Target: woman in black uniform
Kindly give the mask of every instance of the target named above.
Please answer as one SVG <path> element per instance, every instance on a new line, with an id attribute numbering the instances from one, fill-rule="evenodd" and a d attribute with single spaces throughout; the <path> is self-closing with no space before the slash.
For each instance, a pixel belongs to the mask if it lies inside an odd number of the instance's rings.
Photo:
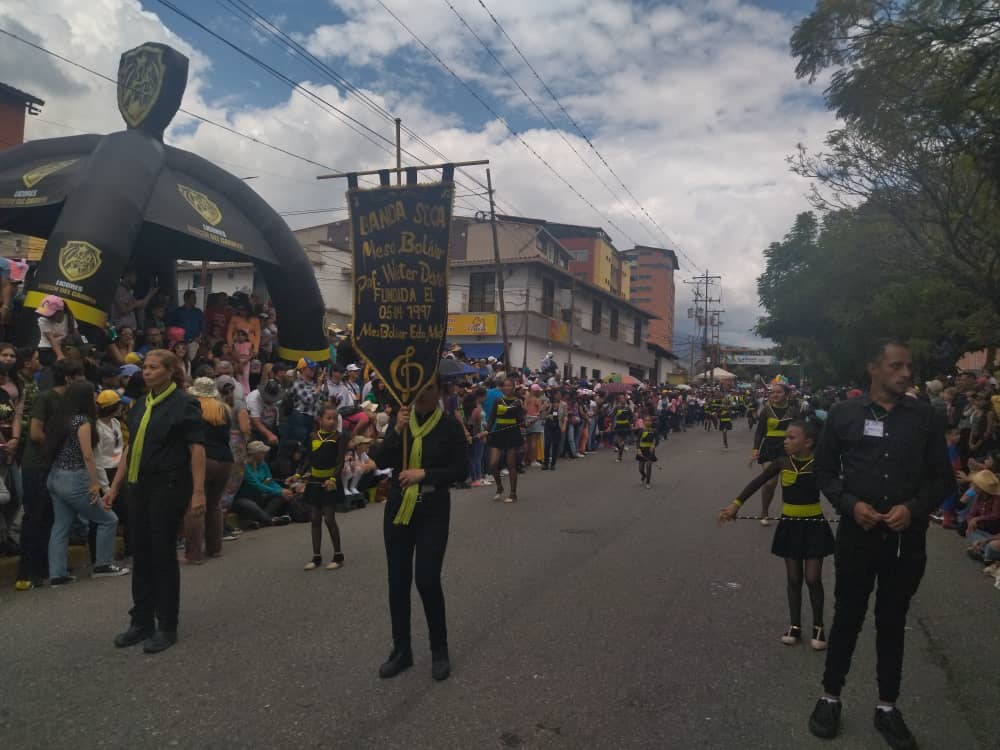
<path id="1" fill-rule="evenodd" d="M 798 410 L 797 405 L 789 401 L 790 390 L 786 379 L 778 375 L 770 385 L 768 403 L 761 409 L 754 438 L 752 460 L 765 467 L 784 455 L 784 445 L 785 431 L 790 423 L 798 418 Z M 761 492 L 762 504 L 762 526 L 769 526 L 767 518 L 777 484 L 777 476 L 763 485 Z"/>
<path id="2" fill-rule="evenodd" d="M 617 453 L 616 461 L 621 462 L 626 443 L 633 430 L 633 413 L 625 394 L 619 394 L 616 400 L 616 404 L 613 414 L 613 422 L 614 440 Z"/>
<path id="3" fill-rule="evenodd" d="M 791 625 L 780 640 L 787 645 L 797 644 L 801 637 L 801 609 L 803 576 L 809 591 L 813 619 L 812 648 L 817 651 L 826 649 L 823 612 L 824 608 L 824 591 L 822 581 L 823 558 L 834 552 L 834 537 L 823 514 L 817 482 L 812 470 L 814 461 L 813 452 L 819 433 L 819 424 L 813 420 L 792 422 L 787 428 L 784 443 L 785 456 L 770 463 L 761 475 L 751 482 L 719 516 L 720 523 L 734 519 L 741 505 L 768 481 L 780 478 L 782 486 L 782 515 L 775 532 L 771 552 L 786 561 L 787 592 Z"/>
<path id="4" fill-rule="evenodd" d="M 180 575 L 176 549 L 177 530 L 189 509 L 194 518 L 203 518 L 206 506 L 205 483 L 206 462 L 201 408 L 197 399 L 183 390 L 184 374 L 177 356 L 167 350 L 153 349 L 144 358 L 142 374 L 148 393 L 134 402 L 127 418 L 130 438 L 105 502 L 110 506 L 126 482 L 130 546 L 133 552 L 131 627 L 113 640 L 117 647 L 129 647 L 144 641 L 143 650 L 147 653 L 161 652 L 176 643 L 180 592 Z"/>
<path id="5" fill-rule="evenodd" d="M 514 381 L 508 378 L 503 381 L 502 388 L 503 395 L 494 402 L 487 424 L 490 466 L 496 485 L 495 501 L 503 500 L 507 503 L 517 502 L 518 472 L 518 452 L 524 443 L 522 428 L 526 412 L 522 403 L 514 394 Z M 501 455 L 505 451 L 511 491 L 504 500 L 500 461 Z"/>
<path id="6" fill-rule="evenodd" d="M 394 428 L 388 430 L 383 444 L 373 457 L 380 468 L 393 468 L 393 478 L 385 509 L 383 526 L 388 570 L 389 600 L 392 628 L 393 650 L 379 671 L 380 678 L 392 678 L 413 665 L 410 622 L 411 587 L 414 575 L 427 619 L 432 656 L 432 678 L 441 681 L 450 675 L 445 606 L 441 577 L 450 524 L 450 485 L 465 479 L 467 445 L 462 425 L 440 408 L 441 382 L 437 379 L 420 393 L 412 408 L 400 408 Z M 407 468 L 403 468 L 404 440 L 407 447 Z"/>

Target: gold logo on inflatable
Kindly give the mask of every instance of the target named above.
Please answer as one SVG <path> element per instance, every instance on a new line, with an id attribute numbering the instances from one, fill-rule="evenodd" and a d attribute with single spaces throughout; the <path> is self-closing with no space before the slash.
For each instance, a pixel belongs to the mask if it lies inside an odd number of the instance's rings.
<path id="1" fill-rule="evenodd" d="M 208 223 L 213 226 L 218 225 L 222 219 L 222 214 L 218 206 L 204 194 L 184 185 L 178 185 L 178 190 L 182 196 L 193 209 Z"/>
<path id="2" fill-rule="evenodd" d="M 40 182 L 48 176 L 65 168 L 75 163 L 77 159 L 67 160 L 52 162 L 41 165 L 29 171 L 22 176 L 22 180 L 26 188 L 30 189 Z"/>
<path id="3" fill-rule="evenodd" d="M 101 265 L 101 251 L 89 242 L 83 241 L 69 241 L 59 250 L 58 263 L 59 270 L 68 281 L 76 283 L 91 277 L 97 272 Z"/>
<path id="4" fill-rule="evenodd" d="M 123 117 L 131 128 L 137 128 L 145 119 L 158 101 L 164 80 L 165 68 L 161 50 L 149 45 L 143 45 L 125 54 L 119 70 L 118 91 L 118 104 Z"/>

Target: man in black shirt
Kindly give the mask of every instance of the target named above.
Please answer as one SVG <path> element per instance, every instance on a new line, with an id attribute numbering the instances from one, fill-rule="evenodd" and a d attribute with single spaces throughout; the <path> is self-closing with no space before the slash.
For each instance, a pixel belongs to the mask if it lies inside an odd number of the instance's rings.
<path id="1" fill-rule="evenodd" d="M 926 566 L 926 536 L 929 514 L 954 488 L 954 479 L 947 456 L 943 422 L 928 403 L 905 396 L 912 379 L 912 356 L 907 346 L 894 341 L 880 342 L 866 368 L 871 378 L 870 391 L 861 397 L 841 402 L 831 408 L 816 454 L 814 470 L 821 489 L 841 515 L 835 550 L 836 571 L 835 610 L 823 680 L 825 694 L 817 703 L 808 725 L 815 736 L 831 738 L 838 732 L 841 707 L 839 699 L 876 579 L 878 583 L 875 613 L 879 699 L 873 723 L 894 749 L 915 748 L 917 744 L 894 704 L 899 694 L 906 615 L 912 595 L 916 592 Z"/>

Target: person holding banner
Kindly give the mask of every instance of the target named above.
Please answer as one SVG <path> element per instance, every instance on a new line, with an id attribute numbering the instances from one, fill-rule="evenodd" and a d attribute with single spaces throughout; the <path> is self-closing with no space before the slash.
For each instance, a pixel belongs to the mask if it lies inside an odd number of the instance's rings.
<path id="1" fill-rule="evenodd" d="M 392 652 L 379 669 L 380 679 L 393 678 L 413 665 L 411 641 L 411 587 L 414 576 L 427 619 L 432 657 L 432 678 L 438 681 L 448 679 L 450 671 L 444 596 L 441 581 L 441 573 L 449 534 L 451 485 L 466 478 L 466 442 L 462 424 L 441 410 L 442 382 L 436 374 L 417 397 L 412 407 L 403 406 L 398 413 L 394 428 L 388 430 L 382 448 L 372 455 L 380 469 L 393 468 L 393 478 L 385 510 L 383 529 L 388 571 L 389 597 L 393 644 Z"/>

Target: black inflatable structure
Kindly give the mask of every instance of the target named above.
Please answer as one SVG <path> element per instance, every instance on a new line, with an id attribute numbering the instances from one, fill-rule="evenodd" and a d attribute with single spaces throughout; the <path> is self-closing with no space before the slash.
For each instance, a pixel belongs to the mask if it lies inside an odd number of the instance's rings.
<path id="1" fill-rule="evenodd" d="M 194 154 L 162 144 L 163 132 L 179 108 L 187 80 L 188 59 L 167 45 L 148 42 L 121 55 L 118 78 L 118 107 L 128 127 L 125 131 L 104 135 L 84 135 L 34 141 L 0 152 L 0 228 L 48 239 L 43 255 L 25 296 L 25 308 L 35 309 L 49 293 L 63 298 L 80 322 L 103 329 L 117 283 L 127 265 L 157 279 L 161 288 L 175 288 L 175 260 L 251 261 L 263 276 L 276 309 L 280 327 L 281 358 L 294 361 L 303 356 L 322 362 L 330 357 L 323 327 L 324 305 L 311 263 L 283 219 L 242 180 Z"/>

